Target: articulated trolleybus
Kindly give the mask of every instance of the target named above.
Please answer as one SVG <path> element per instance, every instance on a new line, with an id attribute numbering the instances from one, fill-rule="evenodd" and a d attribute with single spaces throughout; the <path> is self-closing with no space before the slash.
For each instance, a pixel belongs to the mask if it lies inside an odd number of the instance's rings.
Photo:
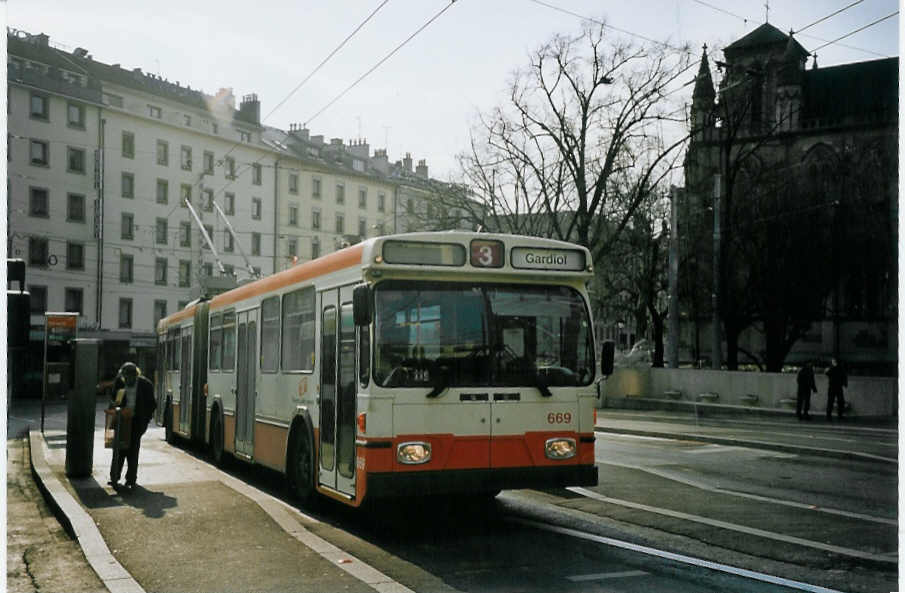
<path id="1" fill-rule="evenodd" d="M 597 484 L 594 435 L 596 390 L 609 361 L 598 368 L 586 284 L 593 272 L 588 250 L 568 243 L 528 237 L 461 232 L 415 233 L 374 238 L 191 305 L 159 322 L 158 422 L 165 424 L 168 441 L 175 435 L 206 444 L 217 463 L 226 455 L 284 472 L 294 493 L 304 502 L 321 494 L 357 507 L 366 499 L 396 496 L 459 493 L 492 496 L 502 489 Z"/>

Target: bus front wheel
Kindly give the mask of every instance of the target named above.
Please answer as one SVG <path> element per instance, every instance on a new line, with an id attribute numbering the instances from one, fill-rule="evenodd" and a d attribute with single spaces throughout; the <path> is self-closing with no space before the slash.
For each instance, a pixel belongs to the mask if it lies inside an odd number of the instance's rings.
<path id="1" fill-rule="evenodd" d="M 307 506 L 313 504 L 316 492 L 314 486 L 314 458 L 307 430 L 303 425 L 294 430 L 290 447 L 287 468 L 287 476 L 291 495 L 301 503 Z"/>

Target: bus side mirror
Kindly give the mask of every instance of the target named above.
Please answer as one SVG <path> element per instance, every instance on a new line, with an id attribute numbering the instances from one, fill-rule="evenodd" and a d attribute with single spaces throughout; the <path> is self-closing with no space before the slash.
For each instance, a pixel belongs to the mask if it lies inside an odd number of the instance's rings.
<path id="1" fill-rule="evenodd" d="M 372 318 L 370 290 L 367 284 L 358 284 L 353 290 L 353 312 L 354 322 L 356 326 L 365 326 L 371 323 Z"/>
<path id="2" fill-rule="evenodd" d="M 604 376 L 609 376 L 613 374 L 614 364 L 615 341 L 603 341 L 601 355 L 601 371 Z"/>

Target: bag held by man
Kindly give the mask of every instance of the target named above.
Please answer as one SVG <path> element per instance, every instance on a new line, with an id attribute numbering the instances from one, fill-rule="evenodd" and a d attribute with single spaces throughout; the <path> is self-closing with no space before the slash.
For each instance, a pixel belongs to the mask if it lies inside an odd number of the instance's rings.
<path id="1" fill-rule="evenodd" d="M 104 442 L 105 448 L 116 449 L 127 449 L 130 443 L 131 431 L 132 409 L 116 407 L 105 410 L 105 423 Z"/>

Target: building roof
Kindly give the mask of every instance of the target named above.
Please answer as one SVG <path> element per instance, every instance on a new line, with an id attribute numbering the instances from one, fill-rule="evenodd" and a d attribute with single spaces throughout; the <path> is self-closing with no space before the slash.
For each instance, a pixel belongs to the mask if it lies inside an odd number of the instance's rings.
<path id="1" fill-rule="evenodd" d="M 788 42 L 789 36 L 772 25 L 768 23 L 764 23 L 746 35 L 729 45 L 723 50 L 727 58 L 734 54 L 749 50 L 754 50 L 782 44 L 784 48 Z M 810 53 L 795 40 L 794 44 L 801 54 L 806 55 Z"/>
<path id="2" fill-rule="evenodd" d="M 898 58 L 881 59 L 810 70 L 805 71 L 803 88 L 804 98 L 804 119 L 839 119 L 854 116 L 864 119 L 894 120 L 898 107 Z"/>

